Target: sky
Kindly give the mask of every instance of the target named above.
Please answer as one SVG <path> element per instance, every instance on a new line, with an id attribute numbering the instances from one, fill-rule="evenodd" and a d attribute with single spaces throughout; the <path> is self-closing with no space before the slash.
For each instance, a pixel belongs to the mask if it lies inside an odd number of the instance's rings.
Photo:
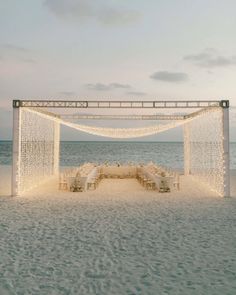
<path id="1" fill-rule="evenodd" d="M 196 1 L 182 0 L 44 0 L 0 0 L 0 139 L 11 139 L 11 112 L 11 99 L 83 99 L 162 100 L 169 99 L 176 100 L 189 99 L 210 100 L 230 99 L 231 105 L 236 106 L 236 15 L 236 0 L 200 0 Z M 179 132 L 162 135 L 160 140 L 179 139 Z M 75 132 L 67 133 L 66 139 L 77 139 Z M 233 129 L 233 122 L 231 129 L 231 140 L 236 140 Z M 82 140 L 91 139 L 89 136 L 81 135 Z"/>

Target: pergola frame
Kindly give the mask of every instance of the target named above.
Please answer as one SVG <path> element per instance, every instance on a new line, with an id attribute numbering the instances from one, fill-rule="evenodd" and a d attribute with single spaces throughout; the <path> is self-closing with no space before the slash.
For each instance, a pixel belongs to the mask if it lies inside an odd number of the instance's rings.
<path id="1" fill-rule="evenodd" d="M 13 100 L 13 152 L 12 175 L 12 195 L 14 196 L 18 195 L 19 183 L 20 163 L 21 141 L 20 143 L 21 133 L 21 115 L 20 108 L 31 108 L 40 113 L 41 112 L 57 118 L 84 119 L 101 119 L 110 120 L 114 119 L 119 120 L 183 120 L 197 116 L 206 109 L 218 107 L 222 108 L 223 118 L 222 131 L 223 137 L 223 141 L 222 145 L 223 149 L 224 171 L 224 189 L 223 196 L 226 197 L 230 196 L 230 182 L 229 147 L 229 100 L 210 101 L 206 100 L 197 101 L 112 101 L 99 101 L 75 100 L 71 101 L 57 100 Z M 186 115 L 67 115 L 59 115 L 42 110 L 45 108 L 66 108 L 85 109 L 89 108 L 98 109 L 167 109 L 201 109 Z M 190 148 L 188 144 L 189 130 L 184 125 L 184 169 L 185 175 L 191 174 L 190 167 Z M 55 141 L 59 143 L 60 133 L 60 124 L 55 122 L 55 128 L 54 132 L 55 136 Z M 60 161 L 56 161 L 54 167 L 54 174 L 56 175 L 59 170 L 59 162 Z M 55 146 L 55 154 L 58 159 L 59 160 L 59 146 Z"/>
<path id="2" fill-rule="evenodd" d="M 86 101 L 80 100 L 82 101 L 73 100 L 69 101 L 59 100 L 13 100 L 13 108 L 25 107 L 44 108 L 127 108 L 154 108 L 158 109 L 163 108 L 203 108 L 207 107 L 216 106 L 229 107 L 229 100 L 213 101 L 205 100 L 197 101 L 199 100 L 191 101 L 147 101 L 112 101 L 114 100 L 108 101 Z"/>

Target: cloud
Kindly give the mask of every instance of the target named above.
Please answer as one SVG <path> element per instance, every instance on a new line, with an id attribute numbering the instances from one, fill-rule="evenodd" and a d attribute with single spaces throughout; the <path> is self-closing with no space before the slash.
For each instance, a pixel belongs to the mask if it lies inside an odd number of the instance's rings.
<path id="1" fill-rule="evenodd" d="M 197 54 L 195 54 L 184 56 L 184 60 L 191 62 L 196 65 L 200 67 L 207 68 L 213 68 L 222 67 L 235 66 L 236 64 L 236 56 L 227 56 L 217 55 L 217 54 L 216 50 L 209 50 L 209 49 Z"/>
<path id="2" fill-rule="evenodd" d="M 32 50 L 29 49 L 24 47 L 12 44 L 6 43 L 0 45 L 1 54 L 1 59 L 4 60 L 10 57 L 12 60 L 12 58 L 22 62 L 25 63 L 35 63 L 37 62 L 36 59 L 32 58 Z"/>
<path id="3" fill-rule="evenodd" d="M 86 84 L 87 89 L 91 90 L 100 91 L 106 91 L 118 89 L 130 89 L 131 87 L 130 85 L 126 84 L 115 83 L 105 84 L 100 83 L 97 83 L 93 84 Z"/>
<path id="4" fill-rule="evenodd" d="M 131 23 L 135 23 L 140 18 L 140 14 L 137 12 L 130 10 L 126 10 L 119 8 L 119 9 L 109 7 L 111 8 L 105 8 L 100 14 L 99 18 L 98 18 L 103 24 L 110 25 L 123 25 Z"/>
<path id="5" fill-rule="evenodd" d="M 172 82 L 174 83 L 183 82 L 187 80 L 188 80 L 188 75 L 186 73 L 178 72 L 160 71 L 153 73 L 150 77 L 151 79 L 158 80 L 166 82 Z"/>
<path id="6" fill-rule="evenodd" d="M 86 84 L 85 86 L 90 90 L 104 91 L 111 90 L 110 86 L 108 85 L 106 85 L 101 83 L 98 83 L 94 84 Z"/>
<path id="7" fill-rule="evenodd" d="M 114 89 L 114 88 L 127 89 L 131 88 L 131 86 L 127 84 L 113 83 L 109 84 L 110 87 Z"/>
<path id="8" fill-rule="evenodd" d="M 65 20 L 74 21 L 83 21 L 94 20 L 102 24 L 107 25 L 124 25 L 130 23 L 134 23 L 140 19 L 140 13 L 134 10 L 127 9 L 127 8 L 116 5 L 109 0 L 54 0 L 45 0 L 44 5 L 55 15 Z"/>
<path id="9" fill-rule="evenodd" d="M 2 48 L 8 51 L 19 52 L 29 52 L 32 51 L 27 48 L 11 44 L 7 43 L 5 43 L 1 45 Z"/>
<path id="10" fill-rule="evenodd" d="M 144 92 L 134 91 L 130 91 L 126 93 L 129 95 L 134 96 L 144 96 L 147 94 Z"/>

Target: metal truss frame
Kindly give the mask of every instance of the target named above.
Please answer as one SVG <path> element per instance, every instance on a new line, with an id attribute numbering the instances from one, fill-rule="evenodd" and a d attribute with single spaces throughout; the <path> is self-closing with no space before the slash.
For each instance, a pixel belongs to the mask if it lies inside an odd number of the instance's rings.
<path id="1" fill-rule="evenodd" d="M 230 196 L 229 151 L 229 100 L 218 100 L 208 101 L 210 100 L 194 101 L 96 101 L 80 100 L 76 101 L 52 100 L 13 100 L 13 154 L 12 177 L 12 195 L 17 195 L 19 187 L 19 179 L 20 167 L 19 167 L 21 151 L 21 108 L 28 108 L 52 118 L 57 126 L 55 133 L 57 139 L 53 142 L 59 142 L 59 127 L 60 123 L 56 120 L 66 118 L 65 116 L 71 116 L 70 119 L 114 119 L 137 120 L 185 120 L 200 115 L 201 113 L 213 108 L 222 108 L 222 145 L 224 165 L 224 189 L 223 196 Z M 161 109 L 191 109 L 188 115 L 105 115 L 63 115 L 52 113 L 47 110 L 52 108 L 69 109 L 119 109 L 152 109 L 156 110 Z M 188 150 L 187 148 L 184 156 L 186 167 L 190 167 L 189 164 Z M 184 169 L 187 176 L 189 173 L 188 169 Z M 186 139 L 184 144 L 187 146 L 189 141 Z"/>
<path id="2" fill-rule="evenodd" d="M 198 101 L 200 100 L 188 101 L 136 101 L 102 101 L 76 100 L 72 101 L 56 100 L 13 100 L 13 108 L 25 107 L 44 108 L 101 108 L 130 109 L 128 108 L 135 109 L 151 108 L 158 109 L 162 109 L 191 108 L 195 108 L 216 107 L 216 106 L 225 108 L 229 107 L 229 100 L 222 100 L 218 101 L 214 100 L 212 101 L 206 100 Z"/>

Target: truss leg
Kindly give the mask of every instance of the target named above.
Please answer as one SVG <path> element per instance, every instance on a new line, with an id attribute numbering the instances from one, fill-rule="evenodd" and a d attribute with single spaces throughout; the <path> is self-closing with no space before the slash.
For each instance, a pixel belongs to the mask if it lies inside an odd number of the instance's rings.
<path id="1" fill-rule="evenodd" d="M 59 168 L 60 148 L 60 123 L 56 122 L 54 124 L 54 165 L 53 170 L 54 168 L 53 174 L 56 176 L 58 176 L 59 172 Z"/>
<path id="2" fill-rule="evenodd" d="M 230 167 L 229 148 L 229 108 L 225 107 L 227 108 L 222 108 L 223 116 L 223 124 L 222 128 L 223 138 L 223 161 L 224 165 L 223 170 L 223 196 L 226 197 L 230 197 Z"/>
<path id="3" fill-rule="evenodd" d="M 11 190 L 12 196 L 18 196 L 20 193 L 20 167 L 21 161 L 20 157 L 21 151 L 21 109 L 19 108 L 13 108 L 13 138 L 12 159 L 12 179 Z"/>
<path id="4" fill-rule="evenodd" d="M 189 175 L 191 173 L 190 169 L 191 163 L 191 158 L 190 151 L 191 153 L 190 146 L 190 129 L 189 124 L 184 124 L 183 128 L 184 136 L 184 173 L 185 175 Z"/>

